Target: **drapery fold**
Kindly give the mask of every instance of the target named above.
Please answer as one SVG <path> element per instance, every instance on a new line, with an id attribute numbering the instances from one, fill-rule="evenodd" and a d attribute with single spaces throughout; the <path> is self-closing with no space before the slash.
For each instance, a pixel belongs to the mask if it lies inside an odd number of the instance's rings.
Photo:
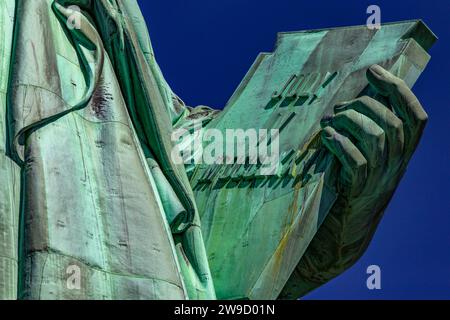
<path id="1" fill-rule="evenodd" d="M 178 260 L 178 256 L 155 180 L 148 166 L 139 136 L 131 120 L 113 64 L 103 48 L 103 41 L 90 21 L 89 12 L 81 11 L 82 25 L 81 30 L 68 30 L 63 18 L 72 13 L 48 0 L 18 0 L 15 35 L 16 41 L 12 56 L 9 106 L 11 135 L 15 140 L 16 160 L 22 165 L 22 206 L 20 258 L 18 297 L 26 299 L 116 299 L 124 297 L 132 299 L 184 299 L 188 297 Z M 78 270 L 80 287 L 74 289 L 67 284 L 69 270 Z"/>

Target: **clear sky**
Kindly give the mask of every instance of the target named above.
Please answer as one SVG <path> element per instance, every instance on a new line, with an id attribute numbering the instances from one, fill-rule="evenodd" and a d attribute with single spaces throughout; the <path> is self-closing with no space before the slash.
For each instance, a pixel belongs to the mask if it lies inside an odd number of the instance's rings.
<path id="1" fill-rule="evenodd" d="M 371 3 L 380 6 L 382 22 L 421 18 L 440 38 L 431 51 L 432 60 L 413 89 L 429 114 L 429 123 L 417 152 L 410 163 L 408 171 L 391 202 L 368 250 L 358 263 L 342 275 L 308 295 L 305 299 L 409 299 L 450 298 L 450 141 L 448 135 L 450 123 L 450 0 L 347 1 L 322 0 L 204 0 L 140 0 L 141 7 L 148 24 L 157 59 L 166 78 L 176 93 L 190 105 L 204 104 L 217 108 L 222 108 L 260 51 L 273 51 L 277 32 L 365 24 L 367 18 L 366 9 Z M 373 264 L 380 265 L 382 290 L 369 291 L 366 286 L 366 268 Z"/>

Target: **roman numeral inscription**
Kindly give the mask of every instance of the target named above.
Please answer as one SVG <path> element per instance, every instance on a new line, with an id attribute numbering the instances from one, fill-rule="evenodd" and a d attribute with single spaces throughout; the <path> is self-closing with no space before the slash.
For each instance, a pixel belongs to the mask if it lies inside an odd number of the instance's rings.
<path id="1" fill-rule="evenodd" d="M 290 76 L 280 89 L 275 91 L 272 96 L 271 100 L 266 107 L 266 109 L 270 109 L 276 106 L 282 107 L 293 106 L 298 107 L 307 104 L 309 105 L 313 103 L 318 99 L 325 89 L 337 76 L 338 72 L 329 73 L 331 72 L 321 73 L 314 72 L 312 73 L 298 75 L 294 74 Z"/>

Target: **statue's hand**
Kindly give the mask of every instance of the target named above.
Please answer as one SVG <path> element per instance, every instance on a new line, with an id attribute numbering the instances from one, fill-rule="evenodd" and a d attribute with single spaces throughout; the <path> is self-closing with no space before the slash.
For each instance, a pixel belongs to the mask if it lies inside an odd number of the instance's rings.
<path id="1" fill-rule="evenodd" d="M 356 262 L 363 253 L 373 235 L 377 225 L 420 139 L 428 117 L 416 97 L 402 80 L 377 65 L 371 67 L 367 73 L 368 80 L 377 93 L 376 100 L 366 96 L 338 105 L 335 109 L 335 115 L 322 121 L 322 141 L 331 153 L 335 155 L 339 163 L 338 190 L 339 196 L 311 242 L 293 274 L 295 285 L 287 288 L 281 297 L 292 298 L 292 292 L 298 297 L 303 295 L 340 274 Z"/>
<path id="2" fill-rule="evenodd" d="M 384 209 L 396 187 L 419 141 L 427 121 L 427 115 L 416 97 L 407 86 L 404 81 L 396 77 L 378 65 L 374 65 L 368 70 L 367 75 L 370 84 L 377 92 L 381 102 L 366 96 L 338 105 L 335 109 L 335 115 L 331 118 L 322 120 L 322 139 L 325 145 L 337 158 L 341 164 L 339 180 L 339 194 L 344 197 L 348 206 L 361 209 L 363 211 Z"/>

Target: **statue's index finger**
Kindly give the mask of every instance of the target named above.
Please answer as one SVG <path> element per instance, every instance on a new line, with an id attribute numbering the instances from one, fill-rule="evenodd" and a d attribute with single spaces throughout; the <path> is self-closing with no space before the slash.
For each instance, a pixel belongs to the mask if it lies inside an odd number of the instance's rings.
<path id="1" fill-rule="evenodd" d="M 416 124 L 420 127 L 426 123 L 428 117 L 420 102 L 415 95 L 403 80 L 395 76 L 391 73 L 378 65 L 372 65 L 367 72 L 367 76 L 370 83 L 380 94 L 388 98 L 395 112 L 402 120 L 408 124 Z"/>

